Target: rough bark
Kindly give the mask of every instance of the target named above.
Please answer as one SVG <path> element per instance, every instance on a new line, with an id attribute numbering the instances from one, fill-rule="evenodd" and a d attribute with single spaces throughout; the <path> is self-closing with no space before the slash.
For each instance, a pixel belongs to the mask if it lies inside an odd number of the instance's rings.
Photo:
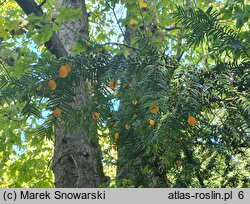
<path id="1" fill-rule="evenodd" d="M 104 181 L 104 177 L 103 170 L 101 162 L 101 153 L 97 138 L 93 133 L 96 129 L 91 129 L 91 121 L 86 121 L 85 126 L 89 128 L 73 131 L 66 131 L 64 127 L 64 121 L 58 121 L 58 126 L 55 130 L 55 146 L 53 164 L 53 169 L 55 177 L 55 187 L 97 187 Z M 78 108 L 80 106 L 84 104 L 90 104 L 91 100 L 90 95 L 85 82 L 81 82 L 81 83 L 75 90 L 75 102 L 72 104 L 74 108 Z"/>
<path id="2" fill-rule="evenodd" d="M 55 176 L 55 183 L 56 187 L 97 187 L 102 183 L 104 176 L 101 161 L 101 153 L 97 138 L 91 136 L 92 134 L 90 129 L 81 130 L 81 131 L 66 132 L 64 129 L 64 121 L 58 124 L 59 128 L 55 132 L 55 151 L 54 156 L 53 169 Z M 83 15 L 81 19 L 73 20 L 62 25 L 58 34 L 62 42 L 67 53 L 71 54 L 77 40 L 81 38 L 86 41 L 89 41 L 88 24 L 88 20 L 85 2 L 81 0 L 58 0 L 57 2 L 58 6 L 66 7 L 72 9 L 81 8 Z M 83 105 L 87 105 L 91 103 L 90 90 L 86 87 L 89 87 L 89 83 L 82 80 L 80 84 L 75 90 L 75 102 L 71 105 L 76 109 Z M 86 125 L 86 127 L 90 127 L 90 125 Z"/>
<path id="3" fill-rule="evenodd" d="M 89 41 L 88 19 L 88 14 L 86 8 L 85 1 L 81 0 L 57 0 L 57 2 L 58 6 L 63 7 L 74 9 L 81 8 L 81 10 L 83 14 L 81 19 L 72 20 L 72 21 L 66 23 L 61 26 L 58 34 L 60 37 L 61 41 L 62 41 L 67 52 L 71 54 L 76 42 L 79 38 L 83 39 L 85 41 Z"/>
<path id="4" fill-rule="evenodd" d="M 90 121 L 86 121 L 86 129 L 71 131 L 66 131 L 65 126 L 65 121 L 60 120 L 55 127 L 55 142 L 54 157 L 52 167 L 55 177 L 55 187 L 97 187 L 101 184 L 105 177 L 104 177 L 101 159 L 101 153 L 97 137 L 92 137 L 93 133 L 90 128 Z M 83 0 L 58 0 L 57 2 L 58 6 L 61 6 L 75 9 L 76 8 L 81 8 L 83 13 L 82 19 L 73 20 L 61 26 L 58 34 L 54 33 L 50 40 L 44 44 L 48 50 L 49 50 L 59 58 L 72 53 L 72 50 L 76 42 L 80 37 L 84 40 L 89 40 L 88 25 L 88 21 L 85 3 Z M 74 103 L 70 104 L 75 109 L 82 105 L 87 105 L 91 103 L 90 91 L 87 87 L 87 82 L 81 81 L 79 86 L 75 90 L 75 94 Z M 16 0 L 16 1 L 27 15 L 33 13 L 37 15 L 43 15 L 42 9 L 38 6 L 34 0 Z"/>

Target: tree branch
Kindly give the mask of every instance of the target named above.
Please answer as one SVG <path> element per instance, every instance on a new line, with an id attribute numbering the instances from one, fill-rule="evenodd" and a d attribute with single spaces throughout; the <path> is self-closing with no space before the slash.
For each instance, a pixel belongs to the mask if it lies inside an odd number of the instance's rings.
<path id="1" fill-rule="evenodd" d="M 158 25 L 158 27 L 166 31 L 170 31 L 179 29 L 182 28 L 176 25 L 167 27 L 165 27 Z"/>
<path id="2" fill-rule="evenodd" d="M 46 0 L 43 0 L 38 6 L 40 9 L 46 2 Z"/>
<path id="3" fill-rule="evenodd" d="M 50 41 L 45 42 L 45 47 L 53 54 L 58 58 L 68 55 L 64 47 L 59 38 L 55 32 L 53 32 L 52 37 L 48 40 Z M 20 6 L 27 16 L 33 13 L 36 15 L 40 16 L 43 15 L 43 12 L 40 6 L 33 0 L 15 0 L 19 6 Z"/>
<path id="4" fill-rule="evenodd" d="M 122 28 L 116 14 L 115 9 L 115 8 L 110 5 L 107 0 L 105 0 L 105 3 L 109 6 L 112 11 L 118 26 L 121 32 L 124 37 L 125 40 L 128 45 L 130 45 L 130 42 L 126 39 L 125 35 L 126 36 L 123 29 Z"/>
<path id="5" fill-rule="evenodd" d="M 17 3 L 22 9 L 25 13 L 26 15 L 30 15 L 31 13 L 35 13 L 34 14 L 39 16 L 43 15 L 43 11 L 41 9 L 34 0 L 15 0 Z"/>
<path id="6" fill-rule="evenodd" d="M 120 43 L 112 42 L 109 42 L 101 44 L 101 46 L 110 45 L 123 46 L 134 50 L 135 51 L 139 52 L 139 49 L 129 45 Z"/>
<path id="7" fill-rule="evenodd" d="M 203 181 L 203 179 L 200 172 L 200 168 L 199 169 L 195 167 L 198 167 L 196 166 L 200 167 L 200 165 L 199 166 L 193 157 L 193 153 L 191 149 L 192 148 L 189 148 L 185 145 L 183 145 L 183 149 L 187 158 L 188 162 L 193 165 L 194 165 L 194 169 L 196 174 L 196 176 L 199 182 L 201 188 L 202 186 L 202 188 L 206 187 Z"/>
<path id="8" fill-rule="evenodd" d="M 0 63 L 2 67 L 8 78 L 8 80 L 12 80 L 12 79 L 7 69 L 2 61 L 2 59 L 0 59 Z"/>
<path id="9" fill-rule="evenodd" d="M 170 31 L 178 29 L 179 29 L 181 28 L 177 26 L 173 26 L 171 27 L 166 27 L 165 29 L 166 31 Z"/>

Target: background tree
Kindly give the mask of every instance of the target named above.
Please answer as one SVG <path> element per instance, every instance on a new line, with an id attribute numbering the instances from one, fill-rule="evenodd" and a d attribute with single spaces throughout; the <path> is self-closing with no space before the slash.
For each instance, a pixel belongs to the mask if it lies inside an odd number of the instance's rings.
<path id="1" fill-rule="evenodd" d="M 21 1 L 17 1 L 23 10 L 13 1 L 5 2 L 1 7 L 3 15 L 2 19 L 3 25 L 1 61 L 1 110 L 3 125 L 1 153 L 3 160 L 1 164 L 1 176 L 5 181 L 1 186 L 51 186 L 52 174 L 44 164 L 50 159 L 52 144 L 47 142 L 45 138 L 53 139 L 52 133 L 55 129 L 55 151 L 53 165 L 56 187 L 95 187 L 101 184 L 105 186 L 186 187 L 249 187 L 249 21 L 249 5 L 243 1 L 211 2 L 217 9 L 210 7 L 206 1 L 186 1 L 183 6 L 180 1 L 127 1 L 95 1 L 44 2 L 39 6 L 33 1 L 28 5 Z M 108 182 L 103 173 L 98 138 L 102 148 L 104 166 L 118 164 L 118 175 L 114 181 Z M 31 181 L 21 174 L 31 167 L 34 161 L 33 175 L 44 173 L 41 181 L 37 181 L 35 175 Z M 18 175 L 15 181 L 8 179 L 12 173 Z M 43 125 L 35 119 L 44 116 Z M 114 151 L 118 149 L 118 161 L 114 157 Z M 29 164 L 29 154 L 36 156 Z M 43 159 L 43 163 L 38 162 L 37 156 Z M 23 15 L 23 11 L 29 16 Z"/>

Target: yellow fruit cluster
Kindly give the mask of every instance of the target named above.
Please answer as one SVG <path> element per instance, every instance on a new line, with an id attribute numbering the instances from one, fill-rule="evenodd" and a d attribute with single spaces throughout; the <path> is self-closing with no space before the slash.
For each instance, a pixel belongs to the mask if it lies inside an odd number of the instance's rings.
<path id="1" fill-rule="evenodd" d="M 67 69 L 68 73 L 71 72 L 72 68 L 73 67 L 69 64 L 65 64 L 64 67 Z"/>
<path id="2" fill-rule="evenodd" d="M 63 78 L 67 77 L 68 73 L 67 68 L 63 66 L 59 68 L 59 77 Z"/>
<path id="3" fill-rule="evenodd" d="M 139 0 L 138 4 L 139 2 L 139 7 L 142 8 L 146 8 L 148 6 L 146 2 L 144 1 L 146 0 Z"/>
<path id="4" fill-rule="evenodd" d="M 59 77 L 63 78 L 67 77 L 68 73 L 72 70 L 72 68 L 70 64 L 66 64 L 64 65 L 59 68 Z M 52 79 L 48 81 L 48 85 L 50 89 L 51 91 L 52 89 L 52 91 L 56 89 L 57 87 L 55 80 L 52 80 Z M 39 87 L 40 89 L 40 85 L 37 89 L 38 90 L 40 90 Z"/>
<path id="5" fill-rule="evenodd" d="M 67 77 L 68 73 L 72 70 L 72 66 L 70 64 L 66 64 L 62 66 L 59 69 L 59 77 L 63 78 Z M 56 81 L 52 79 L 48 81 L 48 85 L 51 91 L 52 91 L 56 90 L 57 86 L 56 82 L 54 82 Z M 61 115 L 61 109 L 57 108 L 53 111 L 54 116 L 56 117 L 60 117 Z M 40 91 L 42 87 L 41 85 L 37 87 L 36 90 Z"/>
<path id="6" fill-rule="evenodd" d="M 68 74 L 72 69 L 72 68 L 70 64 L 66 64 L 62 66 L 59 68 L 59 77 L 64 78 L 66 78 Z"/>

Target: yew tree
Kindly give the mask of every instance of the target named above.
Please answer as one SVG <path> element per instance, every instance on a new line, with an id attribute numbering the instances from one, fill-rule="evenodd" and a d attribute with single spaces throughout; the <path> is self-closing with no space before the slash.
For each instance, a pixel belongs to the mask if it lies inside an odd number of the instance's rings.
<path id="1" fill-rule="evenodd" d="M 249 28 L 250 6 L 248 1 L 212 1 L 119 0 L 40 0 L 1 0 L 0 5 L 0 21 L 2 26 L 0 36 L 0 161 L 0 187 L 246 187 L 250 186 L 249 150 L 250 142 L 250 37 Z"/>

